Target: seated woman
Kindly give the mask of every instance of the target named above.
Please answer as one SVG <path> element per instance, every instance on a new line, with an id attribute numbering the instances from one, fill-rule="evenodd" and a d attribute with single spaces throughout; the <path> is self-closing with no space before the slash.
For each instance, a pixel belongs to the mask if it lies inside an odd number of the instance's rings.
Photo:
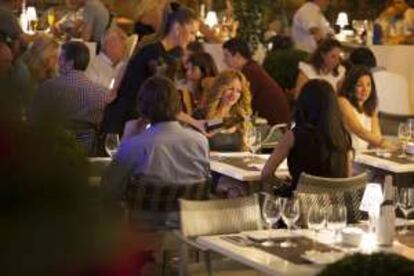
<path id="1" fill-rule="evenodd" d="M 311 79 L 321 79 L 325 80 L 331 84 L 336 92 L 345 74 L 345 69 L 340 63 L 341 59 L 340 55 L 341 51 L 341 45 L 339 41 L 332 39 L 327 39 L 322 41 L 311 57 L 309 63 L 299 62 L 299 74 L 296 82 L 295 95 L 295 99 L 299 96 L 302 86 Z"/>
<path id="2" fill-rule="evenodd" d="M 234 120 L 234 126 L 216 133 L 213 133 L 209 139 L 210 150 L 217 151 L 240 151 L 245 149 L 245 137 L 249 123 L 245 119 L 251 115 L 251 95 L 249 90 L 247 81 L 241 72 L 232 70 L 221 72 L 215 79 L 207 96 L 206 105 L 205 109 L 201 112 L 202 118 L 207 120 L 220 119 L 225 119 Z"/>
<path id="3" fill-rule="evenodd" d="M 358 151 L 365 150 L 370 146 L 394 149 L 398 146 L 390 141 L 383 138 L 381 134 L 379 123 L 377 105 L 378 107 L 378 99 L 374 81 L 370 70 L 364 66 L 353 66 L 347 74 L 341 90 L 339 94 L 339 107 L 342 113 L 345 126 L 351 135 L 353 148 Z"/>
<path id="4" fill-rule="evenodd" d="M 297 110 L 295 114 L 295 120 L 296 124 L 294 128 L 286 133 L 274 150 L 263 168 L 261 176 L 263 181 L 278 181 L 274 174 L 276 170 L 283 160 L 287 157 L 289 171 L 292 178 L 290 185 L 280 187 L 281 196 L 291 196 L 297 185 L 298 180 L 301 173 L 305 172 L 313 175 L 325 177 L 346 177 L 351 175 L 351 162 L 350 158 L 351 142 L 349 135 L 346 131 L 338 108 L 337 99 L 332 87 L 329 83 L 323 80 L 311 80 L 303 86 L 297 102 Z"/>
<path id="5" fill-rule="evenodd" d="M 218 71 L 214 61 L 210 54 L 206 53 L 198 53 L 190 56 L 187 62 L 186 71 L 186 87 L 182 90 L 183 104 L 184 110 L 187 114 L 191 114 L 195 111 L 204 108 L 205 102 L 205 92 L 208 87 L 208 82 L 212 80 L 218 73 Z"/>

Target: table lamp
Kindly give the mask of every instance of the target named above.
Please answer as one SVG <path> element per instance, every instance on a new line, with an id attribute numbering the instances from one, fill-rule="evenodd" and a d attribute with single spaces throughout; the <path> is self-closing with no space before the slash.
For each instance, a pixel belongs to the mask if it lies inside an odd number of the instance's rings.
<path id="1" fill-rule="evenodd" d="M 336 22 L 336 26 L 337 24 L 340 28 L 339 34 L 338 35 L 338 39 L 341 40 L 345 40 L 345 34 L 344 30 L 345 26 L 349 25 L 349 21 L 347 13 L 344 12 L 340 12 L 338 15 Z"/>
<path id="2" fill-rule="evenodd" d="M 369 217 L 370 231 L 373 232 L 374 227 L 375 223 L 375 219 L 377 219 L 379 215 L 380 206 L 383 201 L 384 196 L 383 195 L 381 184 L 377 183 L 368 183 L 366 186 L 363 196 L 361 201 L 360 210 L 368 212 Z"/>
<path id="3" fill-rule="evenodd" d="M 218 24 L 218 20 L 217 13 L 213 11 L 209 11 L 207 14 L 206 18 L 205 19 L 205 24 L 207 25 L 211 28 L 212 28 L 216 25 Z"/>
<path id="4" fill-rule="evenodd" d="M 37 20 L 38 20 L 36 9 L 35 7 L 31 6 L 29 7 L 27 7 L 26 14 L 27 20 L 29 24 L 29 26 L 28 33 L 34 34 L 36 28 L 35 28 Z"/>

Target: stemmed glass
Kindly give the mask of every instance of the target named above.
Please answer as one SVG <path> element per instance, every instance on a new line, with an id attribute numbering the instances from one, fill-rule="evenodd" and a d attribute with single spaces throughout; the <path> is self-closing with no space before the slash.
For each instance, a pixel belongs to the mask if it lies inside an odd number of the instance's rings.
<path id="1" fill-rule="evenodd" d="M 246 142 L 251 154 L 250 153 L 250 158 L 248 158 L 248 161 L 253 159 L 254 154 L 261 148 L 261 133 L 259 129 L 255 127 L 249 127 L 247 133 Z"/>
<path id="2" fill-rule="evenodd" d="M 266 247 L 270 247 L 275 245 L 271 238 L 271 230 L 273 225 L 279 220 L 281 216 L 282 206 L 280 199 L 273 196 L 269 194 L 266 194 L 265 200 L 263 204 L 262 211 L 263 218 L 268 225 L 268 240 L 262 243 L 262 245 Z"/>
<path id="3" fill-rule="evenodd" d="M 109 133 L 106 135 L 105 142 L 105 149 L 107 153 L 110 157 L 114 157 L 120 144 L 119 135 L 115 133 Z"/>
<path id="4" fill-rule="evenodd" d="M 299 218 L 300 214 L 300 206 L 299 201 L 297 198 L 291 197 L 293 198 L 285 198 L 283 199 L 282 208 L 282 216 L 283 220 L 287 226 L 289 232 L 289 236 L 291 236 L 293 227 Z M 294 247 L 297 245 L 294 243 L 289 239 L 287 239 L 287 240 L 281 243 L 280 246 L 285 248 L 290 247 Z"/>
<path id="5" fill-rule="evenodd" d="M 406 123 L 400 123 L 398 129 L 398 137 L 402 145 L 402 153 L 397 157 L 404 158 L 407 156 L 406 153 L 406 147 L 408 143 L 411 139 L 411 128 L 410 124 Z"/>
<path id="6" fill-rule="evenodd" d="M 313 205 L 308 212 L 307 223 L 309 229 L 313 230 L 315 236 L 316 238 L 317 233 L 325 227 L 326 221 L 326 214 L 325 210 L 321 207 L 316 205 Z"/>
<path id="7" fill-rule="evenodd" d="M 344 204 L 336 204 L 331 206 L 330 207 L 327 212 L 326 220 L 327 224 L 327 228 L 332 231 L 333 231 L 334 235 L 334 241 L 336 242 L 338 238 L 338 234 L 342 229 L 346 227 L 347 221 L 347 210 Z"/>
<path id="8" fill-rule="evenodd" d="M 397 198 L 397 205 L 398 207 L 402 212 L 406 221 L 408 221 L 408 218 L 407 218 L 410 213 L 414 211 L 414 188 L 410 187 L 401 187 L 399 190 Z M 406 224 L 404 228 L 401 232 L 401 234 L 406 234 L 410 231 L 408 231 L 408 227 Z"/>

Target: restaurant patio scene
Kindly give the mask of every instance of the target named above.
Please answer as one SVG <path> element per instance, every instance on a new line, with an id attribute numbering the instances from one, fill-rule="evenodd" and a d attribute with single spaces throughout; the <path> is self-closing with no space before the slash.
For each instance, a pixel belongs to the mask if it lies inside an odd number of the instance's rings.
<path id="1" fill-rule="evenodd" d="M 1 242 L 0 275 L 82 275 L 105 276 L 156 275 L 414 275 L 414 0 L 37 0 L 0 0 L 0 226 Z"/>

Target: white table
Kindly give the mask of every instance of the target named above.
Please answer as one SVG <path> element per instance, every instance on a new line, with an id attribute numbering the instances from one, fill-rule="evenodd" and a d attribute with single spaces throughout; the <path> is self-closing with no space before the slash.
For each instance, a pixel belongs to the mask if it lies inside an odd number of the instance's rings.
<path id="1" fill-rule="evenodd" d="M 270 154 L 256 154 L 257 157 L 263 159 L 263 163 L 251 164 L 251 165 L 256 167 L 258 170 L 252 171 L 237 167 L 221 161 L 213 158 L 228 157 L 233 157 L 248 158 L 251 154 L 247 152 L 235 152 L 227 153 L 211 152 L 210 155 L 212 158 L 210 161 L 210 169 L 213 171 L 232 178 L 242 181 L 260 181 L 261 177 L 261 171 L 264 165 L 265 161 L 269 158 Z M 289 175 L 286 159 L 279 167 L 277 171 L 276 170 L 276 175 L 283 177 Z"/>
<path id="2" fill-rule="evenodd" d="M 323 265 L 302 265 L 294 264 L 280 257 L 271 254 L 251 246 L 240 246 L 226 241 L 220 238 L 227 235 L 218 235 L 214 236 L 203 236 L 198 238 L 196 241 L 206 248 L 239 262 L 263 273 L 270 275 L 317 275 L 324 267 Z M 364 248 L 365 252 L 372 250 L 376 251 L 379 250 L 396 253 L 404 256 L 408 258 L 414 259 L 414 248 L 410 248 L 396 241 L 392 248 L 376 248 L 378 247 Z M 327 238 L 327 233 L 323 233 L 317 237 L 318 242 L 330 245 L 331 238 Z M 312 239 L 313 237 L 312 233 L 308 230 L 296 230 L 295 235 L 301 235 Z M 265 237 L 268 233 L 265 231 L 253 231 L 249 232 L 244 232 L 244 234 Z M 272 235 L 279 237 L 287 236 L 289 235 L 286 230 L 274 230 Z M 349 249 L 334 246 L 346 252 L 358 250 L 357 248 Z"/>
<path id="3" fill-rule="evenodd" d="M 414 160 L 412 163 L 406 164 L 400 164 L 400 163 L 389 160 L 383 159 L 385 158 L 376 157 L 366 154 L 362 153 L 358 153 L 355 157 L 355 162 L 358 163 L 375 168 L 381 169 L 389 172 L 398 174 L 403 173 L 414 173 Z"/>

